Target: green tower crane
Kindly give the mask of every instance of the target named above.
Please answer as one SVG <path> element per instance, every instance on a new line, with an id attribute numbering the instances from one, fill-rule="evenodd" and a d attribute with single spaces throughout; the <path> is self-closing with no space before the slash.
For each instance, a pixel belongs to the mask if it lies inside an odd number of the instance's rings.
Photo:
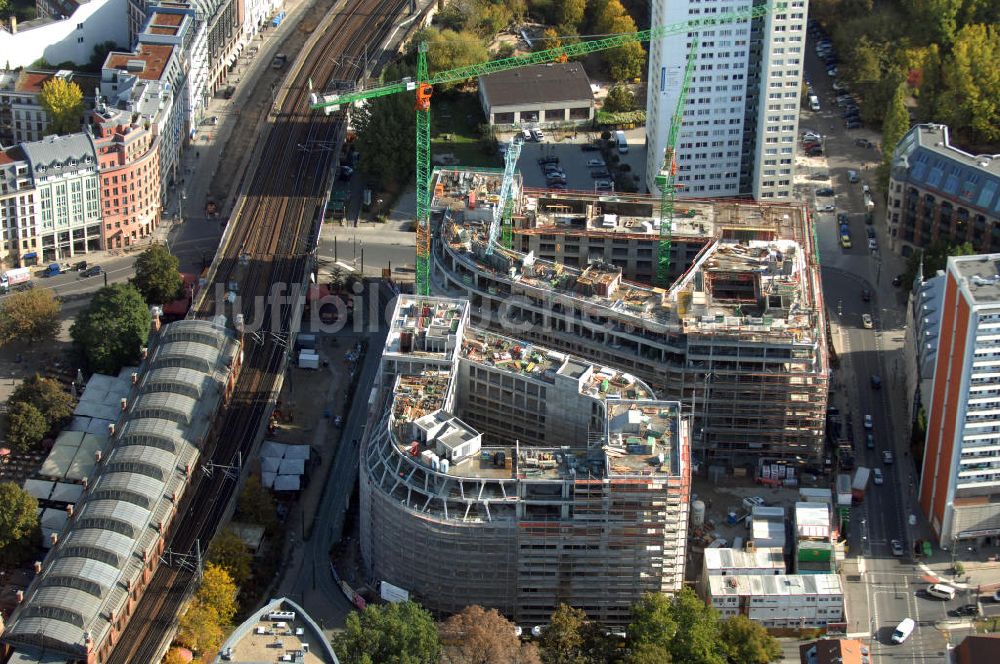
<path id="1" fill-rule="evenodd" d="M 431 239 L 430 218 L 430 182 L 431 170 L 430 147 L 430 103 L 434 85 L 453 82 L 532 65 L 550 63 L 619 47 L 631 43 L 652 41 L 671 35 L 700 31 L 704 29 L 762 17 L 773 10 L 768 4 L 754 6 L 749 10 L 699 18 L 632 33 L 613 35 L 577 42 L 528 54 L 460 67 L 429 74 L 426 57 L 427 45 L 422 43 L 418 49 L 416 80 L 408 79 L 357 91 L 321 96 L 314 93 L 311 97 L 311 109 L 331 113 L 360 100 L 371 99 L 406 92 L 415 92 L 416 130 L 416 213 L 417 217 L 416 260 L 416 293 L 422 295 L 430 294 L 429 268 Z M 772 8 L 776 11 L 783 9 L 787 3 L 779 2 Z M 661 221 L 661 236 L 665 232 Z"/>
<path id="2" fill-rule="evenodd" d="M 666 289 L 670 284 L 670 272 L 674 209 L 676 198 L 676 175 L 677 171 L 676 156 L 676 149 L 680 128 L 683 122 L 683 114 L 697 57 L 698 45 L 698 35 L 693 34 L 683 79 L 674 113 L 672 117 L 664 154 L 663 166 L 655 178 L 655 182 L 661 193 L 660 206 L 660 227 L 657 256 L 656 285 Z"/>

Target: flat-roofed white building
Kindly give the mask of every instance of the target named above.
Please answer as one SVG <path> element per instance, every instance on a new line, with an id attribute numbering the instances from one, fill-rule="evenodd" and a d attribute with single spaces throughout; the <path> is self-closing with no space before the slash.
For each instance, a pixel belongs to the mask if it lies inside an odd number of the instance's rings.
<path id="1" fill-rule="evenodd" d="M 708 579 L 708 601 L 725 618 L 743 615 L 769 629 L 823 629 L 830 623 L 842 622 L 844 618 L 844 595 L 842 583 L 838 574 L 799 575 L 767 575 L 745 574 L 741 575 L 713 576 Z"/>

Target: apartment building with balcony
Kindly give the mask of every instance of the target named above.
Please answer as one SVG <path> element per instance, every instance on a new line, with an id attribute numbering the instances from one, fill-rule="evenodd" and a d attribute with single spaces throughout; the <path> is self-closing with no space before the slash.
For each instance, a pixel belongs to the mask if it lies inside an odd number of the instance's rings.
<path id="1" fill-rule="evenodd" d="M 36 250 L 31 244 L 30 238 L 22 236 L 22 227 L 34 228 L 36 192 L 31 177 L 30 168 L 23 150 L 18 146 L 0 150 L 0 270 L 21 266 L 21 255 Z"/>
<path id="2" fill-rule="evenodd" d="M 8 146 L 24 142 L 40 141 L 48 132 L 49 118 L 39 100 L 43 85 L 55 78 L 61 78 L 77 84 L 83 93 L 84 109 L 81 113 L 79 130 L 82 130 L 90 111 L 94 108 L 96 91 L 100 80 L 93 75 L 67 70 L 51 71 L 31 69 L 20 70 L 0 70 L 0 145 Z"/>
<path id="3" fill-rule="evenodd" d="M 610 625 L 627 625 L 631 606 L 644 592 L 676 592 L 683 584 L 690 481 L 689 423 L 679 403 L 658 400 L 645 382 L 617 369 L 475 327 L 469 323 L 470 305 L 466 300 L 401 295 L 396 301 L 361 451 L 360 507 L 361 549 L 367 574 L 407 590 L 432 611 L 452 614 L 472 603 L 495 608 L 523 627 L 544 624 L 561 601 L 586 610 L 590 617 Z"/>
<path id="4" fill-rule="evenodd" d="M 794 197 L 792 185 L 797 138 L 801 88 L 805 59 L 807 0 L 789 0 L 783 10 L 775 10 L 776 0 L 763 0 L 752 5 L 768 5 L 772 11 L 759 18 L 733 22 L 690 33 L 668 35 L 650 42 L 646 137 L 647 152 L 646 183 L 648 192 L 657 193 L 655 178 L 662 167 L 665 149 L 694 37 L 698 39 L 695 65 L 684 109 L 676 152 L 678 197 L 752 196 L 756 200 L 787 200 Z M 699 0 L 653 0 L 651 7 L 652 26 L 723 17 L 727 13 L 750 10 L 751 3 L 741 0 L 706 2 Z"/>
<path id="5" fill-rule="evenodd" d="M 892 161 L 885 219 L 890 247 L 906 256 L 916 249 L 924 248 L 939 240 L 949 243 L 971 243 L 977 252 L 986 253 L 1000 251 L 1000 155 L 977 155 L 964 151 L 951 143 L 947 126 L 938 124 L 922 124 L 912 127 L 895 148 Z"/>
<path id="6" fill-rule="evenodd" d="M 158 224 L 160 216 L 160 205 L 159 130 L 155 123 L 135 112 L 110 108 L 105 108 L 94 113 L 91 129 L 100 169 L 105 249 L 119 249 L 133 245 L 152 233 Z"/>
<path id="7" fill-rule="evenodd" d="M 943 296 L 939 304 L 934 375 L 930 394 L 923 399 L 927 414 L 927 430 L 919 494 L 919 502 L 941 546 L 954 547 L 957 541 L 979 544 L 1000 541 L 1000 371 L 1000 253 L 971 256 L 950 257 L 947 264 Z"/>
<path id="8" fill-rule="evenodd" d="M 766 457 L 803 465 L 822 460 L 829 379 L 824 310 L 810 217 L 804 205 L 718 202 L 703 222 L 704 245 L 666 289 L 626 280 L 621 259 L 617 255 L 581 258 L 571 267 L 564 249 L 574 232 L 588 233 L 595 220 L 603 220 L 606 209 L 617 210 L 621 234 L 613 236 L 612 247 L 630 248 L 636 228 L 655 222 L 653 198 L 527 191 L 515 204 L 516 229 L 533 214 L 583 214 L 585 220 L 561 232 L 547 226 L 541 233 L 555 235 L 555 254 L 489 246 L 490 202 L 496 200 L 501 175 L 435 170 L 433 208 L 438 231 L 431 258 L 431 279 L 434 292 L 471 299 L 474 323 L 626 370 L 650 384 L 662 397 L 683 402 L 695 417 L 694 448 L 700 458 L 739 466 Z M 467 205 L 471 191 L 477 203 L 474 210 Z M 513 245 L 523 242 L 514 231 Z"/>

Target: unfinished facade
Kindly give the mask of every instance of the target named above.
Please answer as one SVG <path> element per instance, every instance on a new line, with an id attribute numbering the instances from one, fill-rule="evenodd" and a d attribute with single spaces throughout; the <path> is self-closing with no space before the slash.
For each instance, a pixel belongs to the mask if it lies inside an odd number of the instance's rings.
<path id="1" fill-rule="evenodd" d="M 690 475 L 688 424 L 677 402 L 656 401 L 650 387 L 632 375 L 469 326 L 467 300 L 399 296 L 384 352 L 377 399 L 360 458 L 361 548 L 367 570 L 372 577 L 407 589 L 423 606 L 440 613 L 458 612 L 470 603 L 496 608 L 521 625 L 544 624 L 560 602 L 584 609 L 592 619 L 623 626 L 630 620 L 630 607 L 645 592 L 674 592 L 683 583 Z"/>
<path id="2" fill-rule="evenodd" d="M 439 220 L 432 260 L 432 287 L 439 293 L 470 298 L 473 322 L 626 370 L 647 381 L 664 398 L 683 402 L 695 416 L 694 448 L 699 457 L 740 465 L 761 456 L 801 463 L 814 463 L 822 457 L 828 386 L 825 317 L 811 221 L 804 205 L 692 202 L 679 212 L 673 266 L 678 278 L 665 290 L 627 280 L 628 272 L 639 278 L 654 268 L 659 225 L 657 198 L 624 195 L 606 196 L 527 191 L 517 202 L 513 245 L 528 251 L 498 247 L 487 253 L 490 208 L 470 209 L 465 203 L 470 189 L 482 188 L 476 199 L 488 201 L 490 192 L 499 190 L 500 176 L 481 172 L 470 176 L 442 170 L 436 174 L 433 207 Z M 649 265 L 639 264 L 641 250 L 647 252 Z"/>

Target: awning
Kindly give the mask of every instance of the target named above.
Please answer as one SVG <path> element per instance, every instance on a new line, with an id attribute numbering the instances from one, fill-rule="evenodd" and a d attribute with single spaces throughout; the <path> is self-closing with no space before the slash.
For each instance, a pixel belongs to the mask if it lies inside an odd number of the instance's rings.
<path id="1" fill-rule="evenodd" d="M 21 257 L 24 259 L 28 259 L 37 258 L 37 253 L 35 252 L 30 252 L 25 254 Z"/>

